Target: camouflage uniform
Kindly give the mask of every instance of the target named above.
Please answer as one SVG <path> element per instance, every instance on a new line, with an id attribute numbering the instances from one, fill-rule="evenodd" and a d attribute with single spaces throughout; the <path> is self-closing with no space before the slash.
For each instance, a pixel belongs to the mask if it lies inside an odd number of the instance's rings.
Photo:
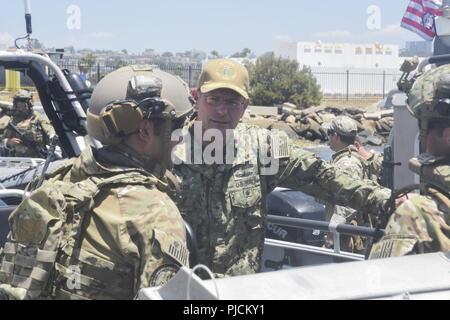
<path id="1" fill-rule="evenodd" d="M 422 161 L 419 159 L 412 159 L 410 167 L 416 167 L 416 173 L 421 174 L 425 171 L 429 173 L 427 181 L 441 187 L 441 190 L 447 190 L 447 195 L 432 187 L 424 187 L 423 195 L 412 198 L 399 207 L 391 217 L 386 228 L 386 234 L 381 241 L 374 245 L 370 254 L 370 259 L 400 256 L 415 253 L 424 253 L 440 251 L 450 251 L 450 201 L 448 193 L 450 189 L 450 158 L 433 161 Z M 413 166 L 419 162 L 420 166 Z"/>
<path id="2" fill-rule="evenodd" d="M 450 251 L 450 156 L 447 149 L 442 156 L 438 157 L 424 153 L 410 160 L 409 167 L 414 173 L 420 175 L 421 181 L 420 187 L 421 195 L 408 200 L 393 213 L 387 225 L 385 236 L 377 243 L 373 247 L 370 254 L 371 259 L 399 256 L 410 254 L 440 251 Z M 450 94 L 450 65 L 448 64 L 430 70 L 417 77 L 408 95 L 407 105 L 409 110 L 419 121 L 420 136 L 421 144 L 431 150 L 435 150 L 436 145 L 426 146 L 429 131 L 432 123 L 438 128 L 448 130 L 450 126 L 450 104 L 448 98 Z M 438 140 L 430 140 L 434 145 Z"/>
<path id="3" fill-rule="evenodd" d="M 356 180 L 361 180 L 366 179 L 366 174 L 363 162 L 364 161 L 359 155 L 355 147 L 349 146 L 332 155 L 332 164 L 346 172 L 349 175 Z M 364 225 L 365 223 L 362 213 L 347 206 L 335 206 L 327 205 L 325 210 L 326 216 L 326 220 L 331 222 L 341 224 L 339 223 L 358 225 Z M 364 250 L 363 238 L 357 236 L 353 237 L 347 236 L 341 236 L 341 250 L 352 252 L 360 252 Z"/>
<path id="4" fill-rule="evenodd" d="M 58 299 L 132 299 L 140 288 L 162 285 L 176 273 L 179 266 L 188 264 L 188 257 L 184 224 L 177 208 L 166 194 L 167 185 L 152 174 L 142 169 L 143 165 L 136 154 L 130 148 L 120 144 L 98 150 L 86 149 L 82 154 L 57 171 L 58 175 L 52 179 L 65 181 L 75 184 L 88 178 L 107 179 L 120 179 L 121 183 L 103 187 L 94 199 L 95 203 L 92 212 L 86 213 L 82 225 L 86 226 L 79 239 L 75 237 L 59 250 L 51 283 L 47 291 L 47 297 Z M 17 266 L 18 256 L 11 258 L 11 249 L 16 247 L 9 236 L 10 245 L 5 245 L 3 264 L 0 274 L 4 283 L 0 288 L 11 293 L 26 282 L 18 282 L 16 274 L 24 275 L 24 262 Z M 73 279 L 79 277 L 81 284 L 79 288 L 69 287 L 70 274 Z M 14 277 L 8 276 L 7 263 L 14 263 Z M 75 266 L 80 274 L 70 272 Z M 13 212 L 11 220 L 17 223 Z M 21 206 L 15 211 L 20 212 Z M 17 219 L 21 219 L 18 212 Z"/>
<path id="5" fill-rule="evenodd" d="M 196 164 L 189 155 L 195 145 L 179 144 L 172 155 L 182 163 L 175 166 L 175 174 L 180 178 L 181 194 L 177 202 L 178 207 L 196 233 L 199 250 L 199 262 L 209 266 L 218 276 L 247 274 L 259 271 L 263 247 L 266 218 L 265 214 L 266 196 L 277 186 L 297 189 L 332 203 L 351 205 L 356 208 L 379 214 L 383 211 L 380 207 L 389 198 L 390 192 L 369 181 L 356 180 L 347 174 L 338 170 L 318 157 L 295 146 L 283 132 L 271 133 L 266 130 L 240 123 L 234 131 L 235 152 L 240 151 L 232 164 Z M 262 175 L 263 162 L 259 161 L 261 154 L 270 154 L 273 159 L 279 160 L 279 169 L 273 175 Z"/>
<path id="6" fill-rule="evenodd" d="M 363 180 L 368 178 L 365 161 L 359 154 L 357 149 L 352 145 L 351 144 L 333 154 L 331 163 L 336 167 L 340 168 L 353 178 L 356 180 Z M 331 222 L 340 224 L 342 223 L 346 224 L 361 225 L 365 224 L 362 215 L 362 213 L 347 206 L 339 206 L 327 205 L 325 210 L 326 216 L 326 220 Z M 341 135 L 355 138 L 358 129 L 355 121 L 347 116 L 339 116 L 334 119 L 329 129 Z M 364 248 L 363 238 L 359 237 L 341 236 L 341 249 L 345 251 L 356 252 L 361 252 Z"/>
<path id="7" fill-rule="evenodd" d="M 45 145 L 49 143 L 50 139 L 56 133 L 47 118 L 35 111 L 32 111 L 29 116 L 15 115 L 10 119 L 11 123 L 17 127 L 21 133 L 31 141 L 35 142 L 39 147 L 45 148 Z M 23 157 L 34 157 L 38 158 L 43 157 L 35 149 L 24 145 L 17 145 L 12 147 L 6 146 L 10 156 Z M 6 127 L 1 138 L 6 145 L 6 139 L 13 138 L 19 138 L 15 133 Z"/>
<path id="8" fill-rule="evenodd" d="M 363 159 L 358 155 L 356 148 L 352 146 L 349 146 L 339 151 L 332 156 L 332 164 L 336 167 L 338 167 L 344 171 L 349 175 L 355 179 L 361 180 L 366 179 L 366 175 L 365 170 L 363 163 Z M 333 220 L 339 223 L 349 223 L 355 218 L 356 214 L 356 210 L 347 207 L 337 206 L 327 206 L 327 221 Z M 332 215 L 337 215 L 333 219 Z M 340 218 L 336 217 L 339 216 Z"/>
<path id="9" fill-rule="evenodd" d="M 379 181 L 381 174 L 381 170 L 383 166 L 383 163 L 384 159 L 383 155 L 377 152 L 372 152 L 372 156 L 365 160 L 365 166 L 368 178 L 374 181 Z"/>
<path id="10" fill-rule="evenodd" d="M 177 77 L 149 66 L 126 66 L 105 76 L 97 85 L 92 95 L 86 118 L 86 129 L 90 136 L 106 146 L 98 150 L 88 148 L 78 157 L 59 168 L 23 201 L 10 217 L 11 232 L 3 254 L 0 276 L 4 284 L 0 286 L 11 298 L 22 299 L 46 298 L 67 299 L 132 299 L 140 288 L 164 285 L 178 270 L 181 265 L 188 266 L 189 260 L 184 223 L 180 213 L 168 195 L 169 187 L 162 179 L 170 160 L 170 134 L 192 109 L 189 92 L 184 82 Z"/>
<path id="11" fill-rule="evenodd" d="M 0 135 L 2 135 L 8 124 L 11 118 L 10 116 L 12 107 L 0 104 Z"/>

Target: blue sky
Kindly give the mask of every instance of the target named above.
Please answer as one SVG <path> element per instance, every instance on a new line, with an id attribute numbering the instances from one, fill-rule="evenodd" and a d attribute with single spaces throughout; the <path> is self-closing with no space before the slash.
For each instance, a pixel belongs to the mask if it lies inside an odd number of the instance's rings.
<path id="1" fill-rule="evenodd" d="M 400 21 L 410 0 L 226 0 L 193 0 L 189 1 L 161 0 L 32 0 L 33 26 L 34 36 L 41 40 L 47 47 L 54 46 L 58 47 L 73 45 L 78 49 L 84 48 L 121 50 L 126 49 L 130 52 L 139 52 L 148 47 L 160 52 L 169 51 L 176 52 L 194 49 L 199 49 L 207 51 L 216 50 L 223 54 L 230 54 L 247 47 L 259 54 L 272 50 L 276 39 L 289 39 L 299 41 L 350 42 L 396 44 L 403 46 L 405 41 L 420 40 L 418 36 L 399 27 Z M 15 37 L 25 34 L 23 0 L 0 0 L 0 44 L 5 43 L 10 44 Z M 372 17 L 367 12 L 368 7 L 375 5 L 380 9 L 380 29 L 370 30 L 367 26 L 367 21 Z M 68 29 L 67 23 L 74 15 L 67 13 L 68 8 L 73 5 L 80 10 L 80 28 Z"/>

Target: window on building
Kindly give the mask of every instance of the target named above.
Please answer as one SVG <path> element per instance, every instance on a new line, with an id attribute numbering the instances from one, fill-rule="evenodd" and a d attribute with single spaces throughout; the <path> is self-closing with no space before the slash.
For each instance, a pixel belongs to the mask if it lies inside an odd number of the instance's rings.
<path id="1" fill-rule="evenodd" d="M 317 53 L 322 53 L 322 48 L 315 48 L 314 52 Z"/>
<path id="2" fill-rule="evenodd" d="M 386 49 L 386 50 L 385 54 L 388 55 L 392 55 L 393 54 L 391 49 Z"/>
<path id="3" fill-rule="evenodd" d="M 366 48 L 365 50 L 365 54 L 369 55 L 373 54 L 373 49 L 371 48 Z"/>
<path id="4" fill-rule="evenodd" d="M 328 47 L 325 48 L 325 53 L 330 54 L 332 53 L 332 48 Z"/>
<path id="5" fill-rule="evenodd" d="M 376 55 L 382 55 L 383 53 L 384 52 L 380 49 L 377 49 L 376 51 Z"/>
<path id="6" fill-rule="evenodd" d="M 335 50 L 335 54 L 342 54 L 343 52 L 342 48 L 340 47 L 336 47 Z"/>
<path id="7" fill-rule="evenodd" d="M 360 55 L 364 52 L 362 52 L 362 48 L 358 47 L 356 48 L 355 49 L 355 53 L 356 55 Z"/>
<path id="8" fill-rule="evenodd" d="M 307 47 L 304 48 L 304 53 L 311 53 L 311 48 Z"/>

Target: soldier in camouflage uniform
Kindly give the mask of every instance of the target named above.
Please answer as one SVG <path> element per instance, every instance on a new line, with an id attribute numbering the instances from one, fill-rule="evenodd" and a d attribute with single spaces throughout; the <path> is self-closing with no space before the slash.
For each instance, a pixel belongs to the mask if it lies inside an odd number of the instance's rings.
<path id="1" fill-rule="evenodd" d="M 1 102 L 0 100 L 0 135 L 2 135 L 8 124 L 11 118 L 10 116 L 11 114 L 12 109 L 12 105 L 7 104 L 9 103 Z"/>
<path id="2" fill-rule="evenodd" d="M 361 137 L 357 136 L 354 145 L 357 150 L 359 154 L 364 160 L 364 164 L 367 175 L 368 178 L 374 181 L 379 181 L 381 177 L 381 171 L 383 164 L 384 156 L 380 153 L 376 152 L 367 150 L 364 146 L 361 140 Z"/>
<path id="3" fill-rule="evenodd" d="M 331 163 L 343 170 L 356 180 L 362 180 L 368 178 L 364 160 L 359 154 L 354 144 L 356 139 L 358 129 L 355 121 L 347 116 L 338 116 L 332 122 L 328 131 L 330 148 L 335 152 L 332 156 Z M 360 212 L 346 206 L 327 205 L 325 210 L 326 216 L 326 220 L 337 224 L 344 223 L 356 225 L 364 225 L 364 218 Z M 341 236 L 341 249 L 345 251 L 361 253 L 364 249 L 363 237 L 355 236 Z M 330 240 L 326 242 L 330 245 Z"/>
<path id="4" fill-rule="evenodd" d="M 450 112 L 450 65 L 444 65 L 426 72 L 418 77 L 409 93 L 407 102 L 409 110 L 419 120 L 421 146 L 426 152 L 410 160 L 409 166 L 412 171 L 420 175 L 421 181 L 420 187 L 421 195 L 409 199 L 393 213 L 389 220 L 384 238 L 372 247 L 370 255 L 371 259 L 441 251 L 450 251 Z"/>
<path id="5" fill-rule="evenodd" d="M 47 118 L 42 115 L 38 112 L 33 110 L 32 95 L 31 93 L 25 90 L 20 90 L 14 97 L 12 115 L 10 123 L 17 127 L 17 128 L 26 139 L 37 146 L 25 145 L 24 141 L 13 131 L 7 127 L 2 134 L 2 144 L 7 153 L 6 155 L 16 157 L 31 157 L 40 158 L 44 157 L 39 152 L 36 147 L 45 148 L 50 141 L 51 137 L 55 135 L 55 131 L 49 122 Z"/>
<path id="6" fill-rule="evenodd" d="M 204 67 L 198 86 L 197 114 L 184 128 L 186 140 L 174 148 L 173 155 L 175 172 L 180 181 L 181 193 L 177 203 L 178 207 L 191 225 L 197 237 L 200 263 L 207 265 L 218 276 L 238 275 L 258 272 L 260 267 L 266 221 L 265 210 L 267 195 L 277 186 L 297 189 L 332 203 L 351 206 L 378 214 L 383 214 L 383 207 L 390 195 L 390 191 L 379 187 L 375 183 L 355 179 L 312 154 L 294 146 L 284 132 L 272 132 L 239 122 L 249 102 L 249 91 L 248 72 L 242 65 L 227 59 L 209 60 Z M 214 132 L 218 133 L 215 137 L 214 143 L 227 135 L 220 147 L 213 151 L 209 147 L 213 144 L 203 143 L 210 140 Z M 227 158 L 223 162 L 207 159 L 204 154 Z"/>
<path id="7" fill-rule="evenodd" d="M 106 145 L 100 149 L 86 148 L 79 157 L 70 160 L 50 178 L 50 182 L 60 186 L 79 189 L 81 194 L 67 192 L 73 201 L 93 188 L 100 188 L 93 198 L 92 210 L 83 213 L 80 218 L 65 222 L 64 227 L 75 231 L 63 235 L 54 266 L 48 278 L 43 276 L 42 265 L 55 255 L 40 246 L 37 257 L 23 257 L 24 253 L 16 239 L 29 239 L 31 231 L 26 229 L 25 219 L 33 220 L 25 210 L 34 210 L 32 205 L 44 205 L 47 200 L 40 198 L 47 183 L 35 191 L 29 197 L 36 202 L 24 201 L 11 215 L 12 232 L 5 246 L 0 278 L 5 283 L 0 286 L 6 296 L 17 299 L 41 298 L 64 299 L 132 299 L 140 288 L 164 285 L 181 267 L 189 264 L 184 223 L 178 210 L 167 194 L 169 187 L 164 178 L 166 167 L 170 165 L 170 134 L 175 121 L 192 107 L 186 87 L 182 80 L 167 73 L 147 67 L 130 66 L 118 70 L 103 78 L 94 91 L 87 115 L 87 126 L 89 135 Z M 183 104 L 176 109 L 170 100 Z M 45 284 L 44 288 L 36 286 L 39 280 Z"/>

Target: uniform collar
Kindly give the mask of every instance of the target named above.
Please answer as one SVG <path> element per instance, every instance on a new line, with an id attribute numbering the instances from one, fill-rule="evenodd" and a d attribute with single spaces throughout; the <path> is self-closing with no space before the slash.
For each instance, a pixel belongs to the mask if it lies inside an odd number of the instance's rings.
<path id="1" fill-rule="evenodd" d="M 351 145 L 348 146 L 336 152 L 332 155 L 332 159 L 334 160 L 342 155 L 346 154 L 344 153 L 350 154 L 357 153 L 359 156 L 358 151 L 355 146 Z"/>

